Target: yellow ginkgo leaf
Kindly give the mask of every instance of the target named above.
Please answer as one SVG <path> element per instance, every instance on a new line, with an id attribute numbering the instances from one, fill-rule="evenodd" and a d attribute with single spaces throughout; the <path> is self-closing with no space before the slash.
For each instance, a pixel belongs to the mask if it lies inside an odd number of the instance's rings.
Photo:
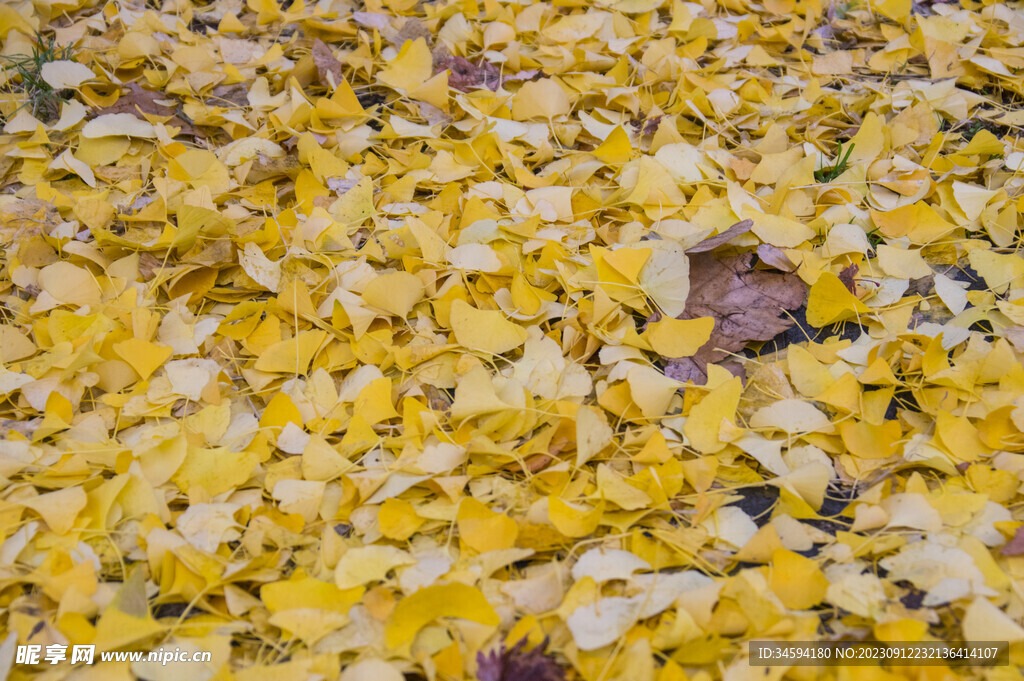
<path id="1" fill-rule="evenodd" d="M 851 293 L 844 283 L 835 274 L 825 271 L 811 287 L 809 294 L 806 313 L 808 323 L 815 327 L 820 328 L 860 314 L 865 314 L 869 312 L 867 306 Z"/>
<path id="2" fill-rule="evenodd" d="M 598 491 L 602 498 L 615 504 L 625 510 L 635 510 L 648 507 L 652 500 L 645 492 L 629 483 L 624 479 L 612 471 L 610 467 L 605 464 L 599 464 L 597 471 L 597 481 Z"/>
<path id="3" fill-rule="evenodd" d="M 899 23 L 906 21 L 909 17 L 912 4 L 912 0 L 872 0 L 871 6 L 882 15 Z"/>
<path id="4" fill-rule="evenodd" d="M 43 267 L 39 273 L 39 286 L 50 298 L 56 304 L 68 304 L 80 306 L 87 306 L 97 305 L 101 299 L 101 289 L 95 277 L 87 270 L 64 261 L 60 261 Z"/>
<path id="5" fill-rule="evenodd" d="M 394 546 L 382 545 L 370 545 L 348 549 L 338 562 L 335 569 L 335 582 L 339 589 L 353 589 L 374 582 L 384 580 L 389 572 L 400 566 L 411 565 L 417 561 L 410 554 Z"/>
<path id="6" fill-rule="evenodd" d="M 378 277 L 369 283 L 362 293 L 363 299 L 370 305 L 402 318 L 407 317 L 413 306 L 424 296 L 424 285 L 419 278 L 408 272 L 393 272 Z"/>
<path id="7" fill-rule="evenodd" d="M 788 550 L 779 548 L 772 553 L 770 587 L 786 607 L 800 610 L 807 609 L 821 602 L 825 595 L 829 583 L 815 561 Z"/>
<path id="8" fill-rule="evenodd" d="M 576 465 L 580 466 L 593 458 L 612 442 L 614 432 L 608 423 L 605 413 L 601 409 L 588 405 L 584 405 L 579 408 L 576 414 L 576 440 L 577 444 Z"/>
<path id="9" fill-rule="evenodd" d="M 683 320 L 670 317 L 664 317 L 658 321 L 650 323 L 642 335 L 650 344 L 653 350 L 664 357 L 675 358 L 691 356 L 709 340 L 715 325 L 715 319 L 707 316 L 695 319 Z"/>
<path id="10" fill-rule="evenodd" d="M 452 330 L 458 343 L 469 349 L 496 354 L 502 354 L 520 346 L 527 340 L 528 332 L 524 328 L 506 319 L 500 311 L 492 310 L 479 310 L 460 299 L 456 299 L 451 305 L 450 319 Z"/>
<path id="11" fill-rule="evenodd" d="M 404 541 L 417 531 L 424 524 L 425 519 L 418 516 L 413 505 L 408 501 L 396 498 L 388 498 L 381 506 L 378 515 L 378 523 L 382 534 L 389 539 Z"/>
<path id="12" fill-rule="evenodd" d="M 749 208 L 744 213 L 742 217 L 753 220 L 751 231 L 759 237 L 764 243 L 783 248 L 790 248 L 798 246 L 802 243 L 814 238 L 815 234 L 814 230 L 801 222 L 778 215 L 765 214 Z"/>
<path id="13" fill-rule="evenodd" d="M 302 331 L 293 338 L 281 341 L 270 346 L 263 351 L 255 363 L 254 368 L 260 371 L 299 374 L 305 374 L 317 353 L 322 349 L 324 343 L 327 339 L 327 332 L 320 329 L 312 329 L 307 331 Z"/>
<path id="14" fill-rule="evenodd" d="M 494 512 L 476 499 L 466 498 L 460 502 L 457 518 L 460 539 L 469 547 L 481 553 L 512 548 L 518 535 L 518 525 L 514 520 L 503 514 Z"/>
<path id="15" fill-rule="evenodd" d="M 743 385 L 737 376 L 725 382 L 715 388 L 692 407 L 683 429 L 692 446 L 702 453 L 710 454 L 722 450 L 726 445 L 720 438 L 723 422 L 730 424 L 735 417 Z"/>
<path id="16" fill-rule="evenodd" d="M 89 121 L 80 132 L 86 138 L 100 138 L 112 136 L 124 136 L 144 138 L 152 138 L 156 136 L 153 125 L 129 113 L 112 113 L 99 116 Z"/>
<path id="17" fill-rule="evenodd" d="M 424 626 L 442 617 L 455 617 L 469 620 L 488 626 L 497 626 L 501 620 L 482 593 L 474 587 L 458 582 L 425 587 L 400 600 L 388 619 L 385 630 L 385 640 L 388 647 L 394 650 L 410 643 Z"/>
<path id="18" fill-rule="evenodd" d="M 314 608 L 345 613 L 360 599 L 365 590 L 360 586 L 349 589 L 341 589 L 332 583 L 304 576 L 293 576 L 292 579 L 265 584 L 260 588 L 260 597 L 263 603 L 271 613 L 297 608 Z"/>
<path id="19" fill-rule="evenodd" d="M 551 523 L 559 532 L 567 537 L 576 538 L 588 536 L 596 530 L 603 516 L 605 504 L 603 500 L 592 508 L 587 508 L 575 503 L 567 502 L 556 496 L 548 496 L 548 517 Z"/>
<path id="20" fill-rule="evenodd" d="M 628 135 L 621 126 L 617 126 L 612 132 L 592 153 L 603 162 L 607 164 L 619 164 L 629 160 L 632 152 L 632 146 Z"/>
<path id="21" fill-rule="evenodd" d="M 21 501 L 21 505 L 29 508 L 39 514 L 55 534 L 65 534 L 71 529 L 78 514 L 86 506 L 87 500 L 86 494 L 82 488 L 76 486 L 40 495 Z"/>
<path id="22" fill-rule="evenodd" d="M 522 121 L 540 119 L 551 121 L 567 114 L 572 110 L 572 104 L 565 90 L 552 77 L 525 82 L 513 98 L 512 115 L 515 120 Z"/>
<path id="23" fill-rule="evenodd" d="M 168 360 L 173 352 L 173 348 L 159 345 L 139 338 L 133 338 L 113 345 L 114 352 L 132 367 L 139 375 L 141 379 L 145 380 L 149 378 L 153 372 Z"/>
<path id="24" fill-rule="evenodd" d="M 667 241 L 656 241 L 652 247 L 651 257 L 643 266 L 638 275 L 638 281 L 643 291 L 655 302 L 666 317 L 677 317 L 685 311 L 690 288 L 689 260 L 678 243 Z"/>
<path id="25" fill-rule="evenodd" d="M 407 94 L 425 83 L 433 74 L 433 60 L 428 46 L 424 38 L 420 37 L 414 40 L 406 41 L 399 53 L 396 57 L 388 62 L 387 67 L 380 72 L 377 77 L 381 82 L 399 91 Z"/>

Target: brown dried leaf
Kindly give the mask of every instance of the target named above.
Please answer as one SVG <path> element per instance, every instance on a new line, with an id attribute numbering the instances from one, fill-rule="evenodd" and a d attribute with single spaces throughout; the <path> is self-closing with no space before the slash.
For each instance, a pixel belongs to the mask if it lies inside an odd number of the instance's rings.
<path id="1" fill-rule="evenodd" d="M 419 38 L 424 38 L 428 45 L 432 44 L 434 36 L 424 22 L 414 17 L 394 17 L 390 15 L 378 12 L 362 12 L 358 11 L 352 13 L 352 18 L 355 23 L 363 28 L 378 31 L 382 38 L 393 45 L 400 48 L 407 41 L 414 41 Z"/>
<path id="2" fill-rule="evenodd" d="M 238 107 L 245 107 L 249 106 L 248 99 L 248 90 L 244 85 L 238 84 L 232 85 L 222 85 L 214 87 L 210 93 L 210 98 L 206 103 L 218 106 L 224 106 L 228 104 Z"/>
<path id="3" fill-rule="evenodd" d="M 528 639 L 524 638 L 510 648 L 501 647 L 486 654 L 481 651 L 477 655 L 478 670 L 477 677 L 481 681 L 562 681 L 566 678 L 565 671 L 554 659 L 543 652 L 547 645 L 547 639 L 540 645 L 529 650 L 524 649 Z"/>
<path id="4" fill-rule="evenodd" d="M 156 272 L 162 269 L 167 265 L 149 252 L 142 252 L 139 257 L 139 273 L 144 282 L 152 279 Z"/>
<path id="5" fill-rule="evenodd" d="M 798 309 L 806 300 L 807 288 L 797 276 L 752 269 L 753 254 L 747 253 L 735 257 L 719 259 L 710 254 L 696 254 L 690 258 L 690 288 L 683 319 L 714 317 L 715 325 L 710 340 L 691 357 L 673 360 L 666 366 L 665 374 L 680 381 L 692 380 L 703 383 L 706 378 L 706 364 L 724 359 L 731 352 L 740 352 L 750 341 L 769 340 L 792 326 L 793 321 L 779 315 L 785 310 Z"/>
<path id="6" fill-rule="evenodd" d="M 642 122 L 642 135 L 653 135 L 657 130 L 663 118 L 663 115 L 656 115 Z"/>
<path id="7" fill-rule="evenodd" d="M 794 271 L 798 268 L 789 258 L 783 250 L 770 244 L 760 244 L 757 248 L 756 252 L 759 259 L 763 262 L 781 271 L 789 273 Z"/>
<path id="8" fill-rule="evenodd" d="M 480 89 L 495 91 L 500 87 L 501 81 L 500 71 L 494 64 L 481 60 L 478 65 L 463 57 L 451 55 L 445 48 L 439 48 L 433 52 L 435 72 L 439 73 L 446 70 L 450 71 L 448 80 L 449 86 L 463 92 L 467 92 Z"/>
<path id="9" fill-rule="evenodd" d="M 749 232 L 753 226 L 753 220 L 747 219 L 734 224 L 725 231 L 704 240 L 686 251 L 688 254 L 699 253 L 710 251 L 738 236 Z"/>
<path id="10" fill-rule="evenodd" d="M 173 105 L 164 104 L 159 102 L 167 101 L 171 98 L 163 92 L 144 89 L 136 83 L 129 83 L 124 87 L 128 89 L 127 93 L 123 91 L 118 100 L 111 106 L 98 110 L 97 114 L 129 113 L 137 116 L 139 112 L 154 115 L 165 116 L 173 114 L 174 110 Z"/>
<path id="11" fill-rule="evenodd" d="M 530 69 L 528 70 L 522 70 L 510 75 L 508 75 L 502 78 L 502 82 L 508 83 L 509 82 L 516 82 L 534 80 L 540 76 L 542 72 L 538 69 Z"/>
<path id="12" fill-rule="evenodd" d="M 294 152 L 279 158 L 272 158 L 260 153 L 253 163 L 246 178 L 249 183 L 256 183 L 283 176 L 290 176 L 301 170 L 302 166 Z"/>
<path id="13" fill-rule="evenodd" d="M 318 74 L 319 79 L 322 84 L 334 87 L 338 85 L 343 79 L 342 66 L 328 46 L 320 39 L 316 39 L 313 45 L 311 52 Z"/>
<path id="14" fill-rule="evenodd" d="M 195 136 L 202 134 L 187 121 L 176 115 L 176 104 L 167 104 L 163 103 L 174 99 L 170 96 L 162 92 L 144 89 L 136 83 L 128 83 L 126 87 L 128 92 L 123 91 L 118 100 L 112 105 L 96 111 L 97 115 L 121 113 L 127 113 L 137 116 L 141 113 L 156 116 L 171 117 L 166 121 L 167 125 L 180 129 L 180 134 Z"/>
<path id="15" fill-rule="evenodd" d="M 1024 555 L 1024 527 L 1020 527 L 1011 541 L 1004 546 L 1001 553 L 1008 556 Z"/>
<path id="16" fill-rule="evenodd" d="M 434 37 L 429 28 L 421 21 L 413 17 L 407 17 L 402 24 L 392 40 L 395 45 L 400 46 L 406 41 L 414 41 L 422 36 L 426 41 L 429 46 L 432 42 Z"/>
<path id="17" fill-rule="evenodd" d="M 856 294 L 856 283 L 855 278 L 859 271 L 859 266 L 855 264 L 851 264 L 843 269 L 838 276 L 840 280 L 852 294 Z"/>

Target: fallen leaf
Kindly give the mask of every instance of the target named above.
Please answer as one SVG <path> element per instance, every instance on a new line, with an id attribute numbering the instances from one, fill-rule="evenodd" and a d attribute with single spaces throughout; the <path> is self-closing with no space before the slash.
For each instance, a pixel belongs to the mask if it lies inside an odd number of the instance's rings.
<path id="1" fill-rule="evenodd" d="M 330 86 L 335 87 L 343 81 L 344 77 L 342 69 L 342 64 L 336 59 L 328 46 L 321 39 L 315 39 L 311 52 L 318 75 L 321 82 Z"/>
<path id="2" fill-rule="evenodd" d="M 441 617 L 454 617 L 466 619 L 488 626 L 498 626 L 500 619 L 481 592 L 473 587 L 458 582 L 449 584 L 430 586 L 422 589 L 400 601 L 388 620 L 386 630 L 386 639 L 388 647 L 395 648 L 410 643 L 421 628 Z"/>
<path id="3" fill-rule="evenodd" d="M 482 59 L 477 64 L 464 57 L 453 55 L 444 48 L 438 48 L 433 51 L 433 61 L 435 72 L 449 71 L 448 82 L 450 87 L 465 92 L 481 89 L 495 91 L 501 86 L 501 72 L 496 66 Z"/>
<path id="4" fill-rule="evenodd" d="M 548 644 L 547 638 L 540 645 L 526 649 L 527 639 L 523 638 L 510 648 L 502 646 L 485 654 L 482 650 L 477 653 L 477 676 L 480 681 L 511 681 L 519 679 L 534 679 L 538 681 L 564 681 L 566 672 L 555 660 L 544 652 Z"/>
<path id="5" fill-rule="evenodd" d="M 714 236 L 710 237 L 691 247 L 685 250 L 688 254 L 705 252 L 710 251 L 728 242 L 734 238 L 750 231 L 753 226 L 753 220 L 747 219 L 733 225 L 726 230 Z"/>
<path id="6" fill-rule="evenodd" d="M 1004 555 L 1014 556 L 1024 554 L 1024 528 L 1018 528 L 1014 536 L 1003 548 L 1001 552 Z"/>
<path id="7" fill-rule="evenodd" d="M 45 63 L 41 66 L 40 73 L 43 80 L 51 87 L 56 90 L 68 88 L 76 88 L 84 82 L 94 79 L 96 75 L 86 65 L 67 60 L 58 60 Z"/>
<path id="8" fill-rule="evenodd" d="M 710 338 L 692 357 L 671 360 L 666 364 L 665 375 L 678 380 L 703 382 L 706 378 L 706 363 L 718 361 L 731 353 L 740 351 L 751 341 L 770 339 L 792 326 L 793 322 L 782 315 L 789 310 L 794 310 L 805 302 L 807 288 L 795 275 L 768 272 L 751 268 L 752 256 L 747 254 L 719 260 L 711 254 L 703 253 L 690 258 L 690 288 L 682 319 L 712 318 L 716 322 Z"/>

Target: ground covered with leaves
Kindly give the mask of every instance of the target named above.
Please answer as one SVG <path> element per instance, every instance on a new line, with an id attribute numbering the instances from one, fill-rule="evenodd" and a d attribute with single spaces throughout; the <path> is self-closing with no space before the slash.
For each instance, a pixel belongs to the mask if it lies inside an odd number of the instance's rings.
<path id="1" fill-rule="evenodd" d="M 1024 189 L 1024 7 L 1018 2 L 871 0 L 323 1 L 9 0 L 0 4 L 0 269 L 0 674 L 15 678 L 255 680 L 709 681 L 713 679 L 1020 679 L 1024 653 L 1024 265 L 1020 250 Z M 1012 641 L 1006 667 L 750 668 L 746 643 L 751 640 Z M 98 650 L 212 650 L 212 663 L 13 664 L 15 645 L 96 645 Z"/>

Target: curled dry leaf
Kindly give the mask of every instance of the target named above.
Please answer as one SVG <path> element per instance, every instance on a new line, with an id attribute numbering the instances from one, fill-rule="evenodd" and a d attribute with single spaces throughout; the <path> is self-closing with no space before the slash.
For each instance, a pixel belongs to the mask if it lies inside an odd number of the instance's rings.
<path id="1" fill-rule="evenodd" d="M 750 231 L 754 224 L 751 219 L 746 219 L 733 225 L 726 230 L 712 237 L 707 238 L 696 245 L 691 247 L 686 250 L 686 254 L 701 253 L 710 251 L 728 242 L 734 238 Z"/>

